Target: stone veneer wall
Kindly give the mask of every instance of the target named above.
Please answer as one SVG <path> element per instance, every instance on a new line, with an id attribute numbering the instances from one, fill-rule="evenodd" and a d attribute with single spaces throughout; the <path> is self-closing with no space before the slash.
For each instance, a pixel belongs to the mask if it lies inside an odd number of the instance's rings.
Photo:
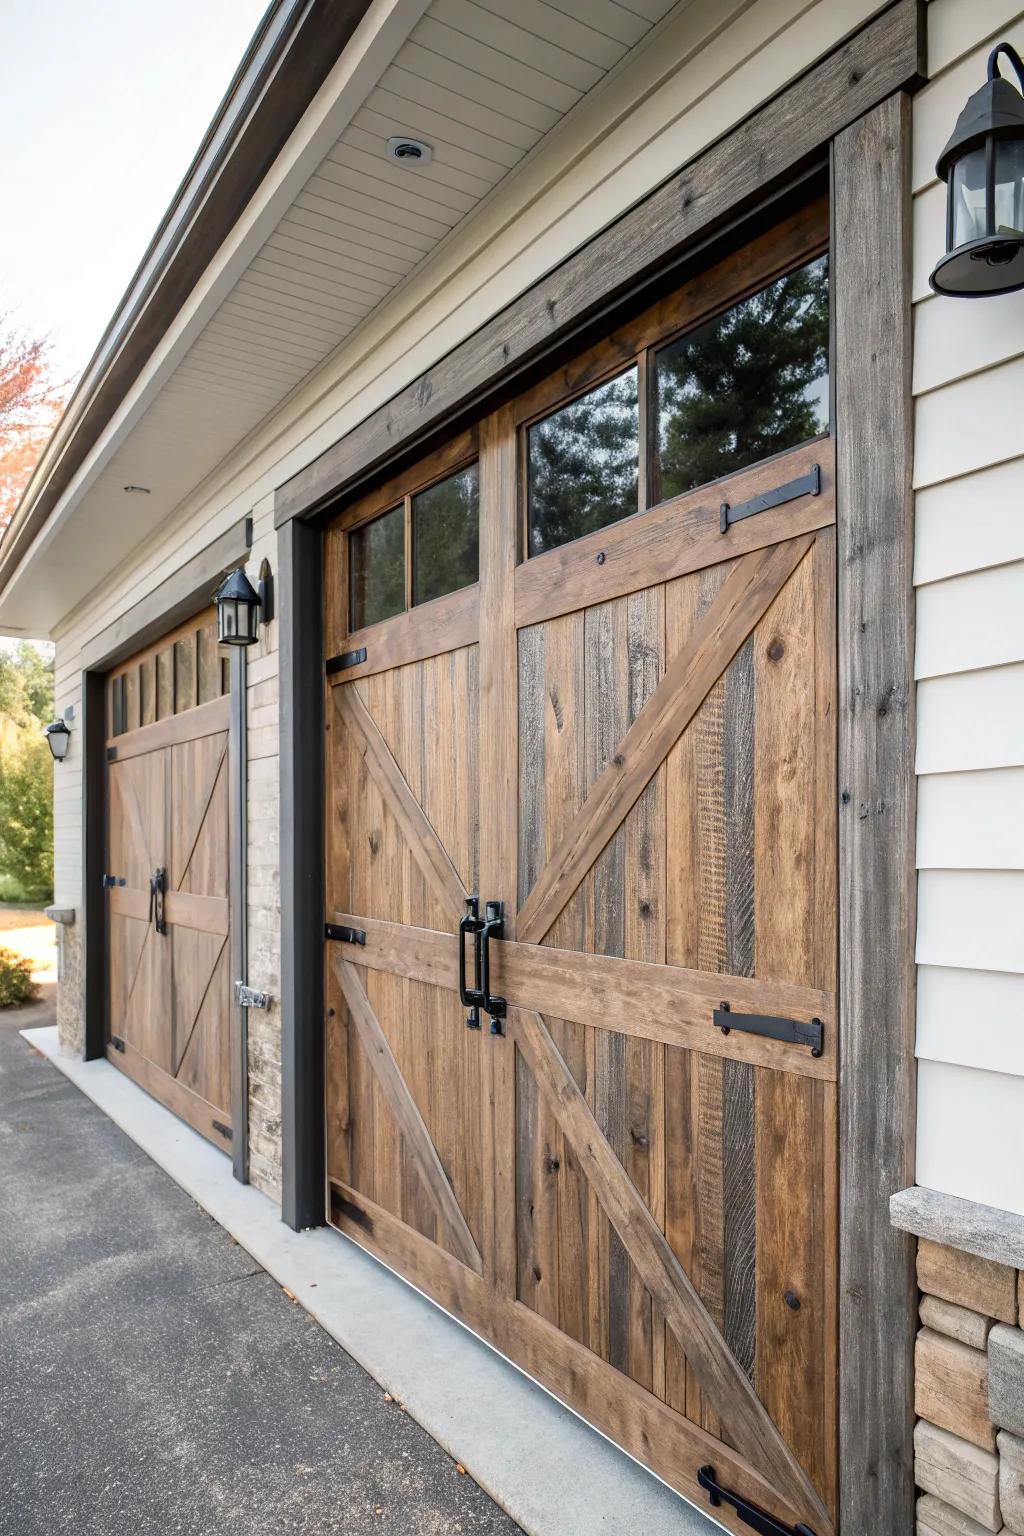
<path id="1" fill-rule="evenodd" d="M 84 1053 L 84 960 L 81 928 L 75 923 L 59 923 L 57 931 L 58 945 L 58 979 L 56 997 L 56 1010 L 59 1042 L 64 1051 L 78 1055 Z"/>
<path id="2" fill-rule="evenodd" d="M 917 1252 L 917 1275 L 921 1294 L 915 1364 L 915 1479 L 921 1492 L 917 1504 L 916 1536 L 980 1536 L 1001 1532 L 1024 1536 L 1024 1328 L 1024 1274 L 1016 1268 L 921 1237 Z"/>

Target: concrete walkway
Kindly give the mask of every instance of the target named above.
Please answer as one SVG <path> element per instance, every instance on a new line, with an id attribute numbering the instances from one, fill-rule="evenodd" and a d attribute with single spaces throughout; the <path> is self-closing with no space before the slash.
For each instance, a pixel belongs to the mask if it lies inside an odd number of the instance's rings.
<path id="1" fill-rule="evenodd" d="M 52 1022 L 44 1004 L 0 1013 L 0 1536 L 263 1536 L 392 1533 L 396 1536 L 511 1536 L 520 1529 L 352 1359 L 247 1253 L 81 1093 L 26 1045 L 18 1030 Z"/>

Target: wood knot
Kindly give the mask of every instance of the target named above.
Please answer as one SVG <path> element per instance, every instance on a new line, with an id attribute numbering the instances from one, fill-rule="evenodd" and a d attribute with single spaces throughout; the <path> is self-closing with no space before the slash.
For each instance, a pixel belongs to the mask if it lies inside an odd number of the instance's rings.
<path id="1" fill-rule="evenodd" d="M 782 640 L 776 637 L 770 643 L 767 648 L 767 655 L 770 660 L 774 662 L 778 661 L 785 655 L 785 646 Z"/>
<path id="2" fill-rule="evenodd" d="M 625 762 L 624 756 L 619 751 L 613 755 L 612 761 L 613 765 L 618 768 L 623 767 Z"/>

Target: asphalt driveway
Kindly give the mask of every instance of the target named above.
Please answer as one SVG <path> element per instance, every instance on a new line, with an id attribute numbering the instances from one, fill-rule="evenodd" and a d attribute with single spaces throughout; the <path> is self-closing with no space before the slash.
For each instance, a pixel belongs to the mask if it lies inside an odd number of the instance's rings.
<path id="1" fill-rule="evenodd" d="M 455 1463 L 236 1243 L 83 1095 L 19 1037 L 19 1028 L 52 1022 L 43 1008 L 0 1011 L 0 1536 L 258 1536 L 383 1533 L 405 1536 L 513 1536 L 519 1529 Z"/>

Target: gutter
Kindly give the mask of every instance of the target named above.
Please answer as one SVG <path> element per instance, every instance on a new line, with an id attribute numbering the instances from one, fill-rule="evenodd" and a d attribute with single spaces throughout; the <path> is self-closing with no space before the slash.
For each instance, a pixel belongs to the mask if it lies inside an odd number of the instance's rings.
<path id="1" fill-rule="evenodd" d="M 97 440 L 133 386 L 173 320 L 257 189 L 366 13 L 372 0 L 271 0 L 208 130 L 34 472 L 0 546 L 0 593 L 4 588 Z"/>

